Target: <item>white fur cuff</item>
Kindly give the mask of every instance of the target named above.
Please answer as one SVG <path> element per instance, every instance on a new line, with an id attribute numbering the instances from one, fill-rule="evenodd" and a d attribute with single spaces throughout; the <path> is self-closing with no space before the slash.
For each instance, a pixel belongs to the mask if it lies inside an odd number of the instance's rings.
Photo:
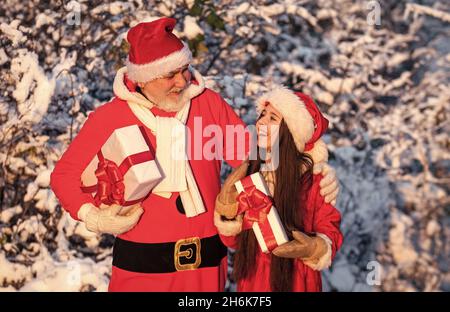
<path id="1" fill-rule="evenodd" d="M 86 222 L 87 216 L 89 212 L 92 208 L 93 205 L 90 203 L 86 203 L 82 205 L 78 211 L 77 215 L 80 220 L 84 222 Z"/>
<path id="2" fill-rule="evenodd" d="M 317 236 L 325 240 L 325 241 L 327 245 L 327 251 L 317 262 L 307 261 L 303 261 L 305 265 L 309 266 L 312 270 L 320 271 L 327 268 L 331 266 L 332 248 L 331 249 L 332 243 L 332 241 L 324 234 L 320 233 L 316 233 Z"/>
<path id="3" fill-rule="evenodd" d="M 218 230 L 218 233 L 224 236 L 235 236 L 239 234 L 241 232 L 242 228 L 242 216 L 237 216 L 235 220 L 230 220 L 224 221 L 221 219 L 221 215 L 215 211 L 214 214 L 214 223 Z"/>

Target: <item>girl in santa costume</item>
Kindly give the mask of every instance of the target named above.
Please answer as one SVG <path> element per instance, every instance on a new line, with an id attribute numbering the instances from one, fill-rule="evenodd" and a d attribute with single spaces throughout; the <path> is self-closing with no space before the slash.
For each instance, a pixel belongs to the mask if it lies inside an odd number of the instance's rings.
<path id="1" fill-rule="evenodd" d="M 74 219 L 82 221 L 90 231 L 116 235 L 113 253 L 112 272 L 109 291 L 219 291 L 224 289 L 227 269 L 227 249 L 221 241 L 213 221 L 215 201 L 220 189 L 221 156 L 234 168 L 241 164 L 248 150 L 247 142 L 244 149 L 233 145 L 232 152 L 211 159 L 205 157 L 172 159 L 171 147 L 174 140 L 178 143 L 185 141 L 171 135 L 174 129 L 188 131 L 192 134 L 211 126 L 219 127 L 225 135 L 228 126 L 245 126 L 230 106 L 215 92 L 206 88 L 204 80 L 199 72 L 189 66 L 193 58 L 188 47 L 172 33 L 176 22 L 173 18 L 162 18 L 151 22 L 139 23 L 128 31 L 127 38 L 130 48 L 126 66 L 118 70 L 113 84 L 114 98 L 91 113 L 76 137 L 57 163 L 51 176 L 51 186 L 62 206 Z M 115 130 L 135 124 L 143 130 L 155 152 L 164 178 L 138 206 L 124 214 L 119 205 L 108 205 L 100 209 L 92 195 L 81 191 L 81 175 L 92 159 Z M 195 155 L 196 150 L 202 150 L 212 138 L 202 135 L 185 144 L 187 155 Z M 216 139 L 227 146 L 226 135 Z M 327 192 L 335 198 L 337 194 L 325 188 Z"/>
<path id="2" fill-rule="evenodd" d="M 244 162 L 227 178 L 216 200 L 215 223 L 223 241 L 227 246 L 236 249 L 233 271 L 238 291 L 321 291 L 321 270 L 329 267 L 343 241 L 340 225 L 341 217 L 333 202 L 328 204 L 320 193 L 320 183 L 323 176 L 314 174 L 315 169 L 328 160 L 327 149 L 320 136 L 327 130 L 328 123 L 311 98 L 304 94 L 279 87 L 263 95 L 257 102 L 257 110 L 260 114 L 256 124 L 258 139 L 258 148 L 266 150 L 264 163 L 258 151 L 257 159 Z M 271 202 L 276 208 L 290 241 L 277 247 L 270 253 L 263 253 L 259 246 L 246 214 L 242 203 Z M 260 170 L 270 191 L 270 197 L 259 191 L 249 195 L 244 192 L 238 195 L 234 183 L 242 178 Z M 275 166 L 273 152 L 275 141 L 279 144 L 279 159 Z"/>

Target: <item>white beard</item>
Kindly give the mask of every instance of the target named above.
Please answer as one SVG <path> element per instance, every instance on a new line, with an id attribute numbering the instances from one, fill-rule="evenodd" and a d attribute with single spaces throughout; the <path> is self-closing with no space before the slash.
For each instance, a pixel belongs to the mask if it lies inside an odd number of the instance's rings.
<path id="1" fill-rule="evenodd" d="M 148 95 L 147 96 L 151 102 L 155 104 L 158 108 L 167 112 L 177 112 L 181 110 L 189 99 L 189 96 L 187 91 L 189 87 L 188 87 L 179 95 L 177 100 L 175 101 L 166 97 L 162 99 L 157 100 L 153 97 Z"/>
<path id="2" fill-rule="evenodd" d="M 176 112 L 180 111 L 183 107 L 185 103 L 184 101 L 180 100 L 174 101 L 166 98 L 166 99 L 160 101 L 155 105 L 159 108 L 167 112 Z"/>

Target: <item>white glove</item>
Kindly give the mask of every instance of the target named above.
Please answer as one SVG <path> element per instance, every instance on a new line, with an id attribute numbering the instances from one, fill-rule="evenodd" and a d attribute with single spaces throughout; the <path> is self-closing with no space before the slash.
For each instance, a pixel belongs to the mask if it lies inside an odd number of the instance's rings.
<path id="1" fill-rule="evenodd" d="M 320 183 L 320 194 L 323 196 L 326 203 L 330 203 L 334 206 L 336 203 L 337 196 L 339 192 L 339 185 L 336 177 L 336 173 L 335 169 L 330 166 L 325 162 L 321 162 L 314 165 L 313 170 L 313 174 L 322 174 L 323 177 Z"/>
<path id="2" fill-rule="evenodd" d="M 98 233 L 106 233 L 116 235 L 124 233 L 132 229 L 138 222 L 141 216 L 144 211 L 139 203 L 128 208 L 126 214 L 119 214 L 122 206 L 114 204 L 100 209 L 90 203 L 87 203 L 82 205 L 78 213 L 79 218 L 84 221 L 88 230 Z"/>

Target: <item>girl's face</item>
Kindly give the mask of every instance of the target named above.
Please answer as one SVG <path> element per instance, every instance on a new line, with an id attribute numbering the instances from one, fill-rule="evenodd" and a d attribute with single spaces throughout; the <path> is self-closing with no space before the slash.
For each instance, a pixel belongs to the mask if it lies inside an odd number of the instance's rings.
<path id="1" fill-rule="evenodd" d="M 266 102 L 264 107 L 259 118 L 256 123 L 256 127 L 258 136 L 258 145 L 260 148 L 264 148 L 270 151 L 278 136 L 279 132 L 279 128 L 282 120 L 282 116 L 280 112 L 268 102 Z"/>

